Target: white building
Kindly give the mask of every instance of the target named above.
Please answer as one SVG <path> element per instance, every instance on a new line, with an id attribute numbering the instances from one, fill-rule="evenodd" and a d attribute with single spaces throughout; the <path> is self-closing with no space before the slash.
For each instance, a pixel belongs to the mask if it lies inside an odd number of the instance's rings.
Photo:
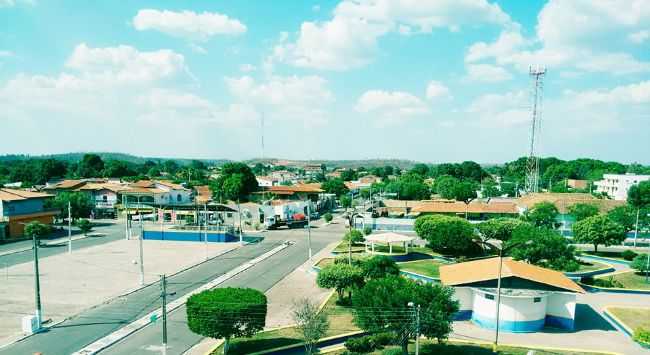
<path id="1" fill-rule="evenodd" d="M 132 203 L 165 206 L 188 205 L 193 204 L 193 195 L 191 190 L 179 184 L 172 183 L 167 181 L 153 181 L 143 180 L 129 185 L 127 190 L 121 191 L 122 196 L 128 196 L 128 204 Z"/>
<path id="2" fill-rule="evenodd" d="M 626 200 L 628 191 L 630 187 L 643 181 L 650 180 L 650 175 L 622 174 L 603 174 L 603 180 L 593 182 L 597 188 L 596 191 L 607 194 L 611 198 L 618 200 Z"/>
<path id="3" fill-rule="evenodd" d="M 499 329 L 508 332 L 535 332 L 547 327 L 574 330 L 574 325 L 577 293 L 585 293 L 581 287 L 560 272 L 539 267 L 504 257 L 501 275 L 501 292 L 499 312 Z M 496 288 L 498 277 L 499 257 L 441 266 L 440 277 L 442 284 L 454 287 L 454 298 L 460 302 L 460 309 L 456 319 L 461 320 L 469 320 L 481 327 L 494 329 L 496 325 L 497 292 Z"/>

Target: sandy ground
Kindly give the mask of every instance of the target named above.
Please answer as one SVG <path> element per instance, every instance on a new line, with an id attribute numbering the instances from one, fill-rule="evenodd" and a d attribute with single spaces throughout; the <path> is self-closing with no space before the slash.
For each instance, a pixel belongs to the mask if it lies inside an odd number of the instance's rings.
<path id="1" fill-rule="evenodd" d="M 49 319 L 56 322 L 92 306 L 140 287 L 139 240 L 121 240 L 76 251 L 70 255 L 66 253 L 41 259 L 39 263 L 42 307 L 44 320 Z M 30 262 L 9 267 L 0 273 L 0 339 L 15 336 L 21 333 L 21 317 L 34 313 L 34 265 Z M 204 243 L 144 240 L 143 245 L 145 283 L 150 283 L 158 280 L 161 274 L 169 275 L 206 260 L 206 248 Z M 237 247 L 238 243 L 210 243 L 207 249 L 207 255 L 211 257 Z"/>

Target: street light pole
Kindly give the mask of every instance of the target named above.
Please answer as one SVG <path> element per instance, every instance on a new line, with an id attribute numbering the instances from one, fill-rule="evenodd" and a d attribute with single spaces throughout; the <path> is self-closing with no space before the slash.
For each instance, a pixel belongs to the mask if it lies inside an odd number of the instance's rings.
<path id="1" fill-rule="evenodd" d="M 68 253 L 71 253 L 72 251 L 72 242 L 71 223 L 71 203 L 72 202 L 68 201 Z"/>
<path id="2" fill-rule="evenodd" d="M 206 256 L 205 254 L 206 261 L 209 257 L 208 246 L 208 219 L 207 208 L 207 204 L 208 203 L 204 204 L 204 234 L 205 250 Z"/>
<path id="3" fill-rule="evenodd" d="M 311 234 L 311 207 L 310 209 L 311 204 L 311 200 L 308 200 L 307 210 L 308 208 L 307 218 L 308 226 L 307 224 L 308 236 L 308 253 L 309 259 L 311 262 L 312 258 L 312 253 Z"/>
<path id="4" fill-rule="evenodd" d="M 161 296 L 162 300 L 162 316 L 163 320 L 162 325 L 162 347 L 163 355 L 165 355 L 167 351 L 167 311 L 166 307 L 167 303 L 166 296 L 167 298 L 166 275 L 162 274 L 161 277 L 161 282 L 162 292 Z"/>
<path id="5" fill-rule="evenodd" d="M 40 294 L 40 278 L 39 274 L 38 253 L 38 246 L 37 237 L 36 233 L 32 233 L 33 245 L 34 270 L 35 282 L 35 305 L 36 309 L 35 313 L 37 325 L 36 327 L 37 331 L 41 329 L 42 319 L 42 310 Z"/>
<path id="6" fill-rule="evenodd" d="M 416 310 L 416 335 L 415 344 L 416 346 L 415 351 L 415 355 L 419 355 L 419 348 L 420 328 L 420 306 L 418 303 Z"/>
<path id="7" fill-rule="evenodd" d="M 493 346 L 493 352 L 496 353 L 497 351 L 499 332 L 500 305 L 501 289 L 501 284 L 502 262 L 503 248 L 499 248 L 499 264 L 497 284 L 496 316 L 495 335 L 495 340 Z"/>
<path id="8" fill-rule="evenodd" d="M 242 225 L 242 220 L 241 222 L 242 217 L 241 214 L 240 201 L 238 198 L 237 202 L 239 221 L 239 235 L 240 245 L 243 245 Z"/>
<path id="9" fill-rule="evenodd" d="M 144 280 L 144 276 L 143 255 L 143 243 L 144 233 L 142 220 L 142 216 L 140 213 L 139 217 L 141 230 L 139 241 L 139 249 L 140 269 L 140 285 L 144 285 L 145 281 Z"/>

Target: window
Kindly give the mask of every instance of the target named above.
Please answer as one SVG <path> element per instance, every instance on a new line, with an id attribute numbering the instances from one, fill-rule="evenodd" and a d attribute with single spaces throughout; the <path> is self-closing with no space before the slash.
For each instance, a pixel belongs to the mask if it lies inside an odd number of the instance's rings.
<path id="1" fill-rule="evenodd" d="M 484 295 L 486 299 L 493 300 L 495 299 L 495 296 L 491 294 L 485 293 Z"/>
<path id="2" fill-rule="evenodd" d="M 177 201 L 180 202 L 182 201 L 182 197 L 179 193 L 177 196 Z"/>
<path id="3" fill-rule="evenodd" d="M 541 297 L 535 297 L 533 300 L 534 303 L 538 303 L 541 302 Z"/>
<path id="4" fill-rule="evenodd" d="M 107 202 L 108 198 L 108 196 L 107 195 L 103 195 L 102 198 L 103 202 Z"/>
<path id="5" fill-rule="evenodd" d="M 226 213 L 227 218 L 232 218 L 233 214 L 231 212 L 227 212 L 229 213 Z"/>

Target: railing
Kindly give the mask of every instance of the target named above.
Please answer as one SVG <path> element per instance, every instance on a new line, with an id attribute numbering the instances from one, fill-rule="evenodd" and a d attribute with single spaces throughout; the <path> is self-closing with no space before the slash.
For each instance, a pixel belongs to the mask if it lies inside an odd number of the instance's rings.
<path id="1" fill-rule="evenodd" d="M 114 208 L 117 202 L 108 202 L 98 201 L 100 202 L 95 202 L 95 207 L 98 208 Z"/>

